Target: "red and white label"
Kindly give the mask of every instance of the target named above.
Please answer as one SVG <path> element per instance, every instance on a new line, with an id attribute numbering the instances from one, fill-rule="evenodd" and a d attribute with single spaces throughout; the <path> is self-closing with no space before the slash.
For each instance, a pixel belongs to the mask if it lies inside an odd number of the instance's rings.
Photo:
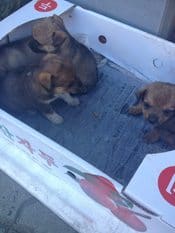
<path id="1" fill-rule="evenodd" d="M 53 10 L 57 8 L 58 5 L 56 1 L 52 0 L 39 0 L 34 6 L 37 11 L 42 12 L 48 12 Z"/>
<path id="2" fill-rule="evenodd" d="M 172 205 L 175 206 L 175 166 L 171 166 L 173 167 L 169 167 L 163 170 L 160 175 L 158 181 L 158 185 L 160 192 L 166 201 Z"/>

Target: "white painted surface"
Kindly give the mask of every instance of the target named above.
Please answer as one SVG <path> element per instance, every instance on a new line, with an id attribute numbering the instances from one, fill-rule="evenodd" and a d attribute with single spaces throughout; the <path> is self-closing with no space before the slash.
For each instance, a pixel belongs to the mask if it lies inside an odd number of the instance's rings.
<path id="1" fill-rule="evenodd" d="M 65 19 L 66 25 L 72 34 L 80 33 L 87 34 L 90 46 L 98 52 L 102 54 L 121 66 L 135 74 L 139 77 L 145 79 L 152 80 L 156 80 L 167 81 L 175 83 L 175 44 L 172 43 L 152 35 L 111 19 L 103 16 L 83 9 L 79 7 L 73 9 L 72 13 L 68 13 Z M 99 35 L 103 35 L 107 38 L 107 43 L 105 44 L 100 43 L 98 40 Z"/>
<path id="2" fill-rule="evenodd" d="M 98 232 L 99 233 L 107 233 L 120 232 L 120 228 L 127 232 L 135 232 L 121 222 L 106 208 L 98 204 L 88 197 L 74 180 L 66 174 L 67 170 L 64 166 L 67 165 L 75 167 L 81 171 L 100 175 L 109 179 L 116 185 L 118 191 L 121 191 L 122 186 L 108 177 L 103 173 L 93 167 L 72 153 L 24 124 L 2 111 L 0 111 L 0 134 L 1 138 L 0 143 L 0 168 L 7 174 L 42 202 L 79 232 L 86 233 Z M 39 151 L 42 151 L 53 159 L 53 163 L 49 166 L 48 161 L 42 158 Z M 20 143 L 22 139 L 29 143 L 31 150 L 26 145 Z M 11 135 L 9 139 L 8 132 Z"/>
<path id="3" fill-rule="evenodd" d="M 154 154 L 147 155 L 127 187 L 124 192 L 130 197 L 135 200 L 140 204 L 148 209 L 150 209 L 155 212 L 159 214 L 163 220 L 173 226 L 174 226 L 174 233 L 175 231 L 175 219 L 174 221 L 175 213 L 175 205 L 172 205 L 165 200 L 161 194 L 158 185 L 159 176 L 163 170 L 170 167 L 175 166 L 175 151 L 170 151 L 170 152 Z M 174 184 L 175 187 L 175 179 L 173 179 L 175 172 L 173 177 L 173 174 L 169 184 L 167 182 L 167 192 L 170 191 Z M 175 191 L 174 193 L 174 201 L 175 199 Z"/>
<path id="4" fill-rule="evenodd" d="M 34 0 L 32 1 L 21 8 L 6 18 L 1 21 L 0 24 L 1 30 L 0 35 L 0 39 L 2 39 L 6 34 L 10 32 L 17 27 L 29 21 L 41 18 L 50 16 L 54 14 L 55 14 L 59 15 L 73 7 L 73 4 L 63 0 L 55 0 L 57 3 L 58 4 L 56 9 L 53 10 L 48 12 L 40 12 L 36 10 L 35 10 L 34 6 L 37 1 L 38 0 Z"/>

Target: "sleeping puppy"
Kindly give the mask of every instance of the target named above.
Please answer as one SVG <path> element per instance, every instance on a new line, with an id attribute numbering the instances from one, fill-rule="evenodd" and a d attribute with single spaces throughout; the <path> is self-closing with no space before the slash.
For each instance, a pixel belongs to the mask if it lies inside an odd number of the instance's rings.
<path id="1" fill-rule="evenodd" d="M 49 24 L 47 19 L 48 18 L 39 20 L 39 22 L 43 22 L 47 21 L 47 25 L 46 23 L 42 24 L 46 27 L 42 28 L 42 30 L 45 30 L 45 36 L 44 40 L 40 41 L 41 43 L 33 38 L 33 36 L 17 41 L 11 43 L 1 47 L 0 50 L 0 77 L 5 77 L 3 76 L 7 73 L 6 72 L 18 69 L 21 67 L 22 70 L 24 66 L 33 65 L 37 65 L 38 63 L 45 54 L 49 52 L 53 52 L 56 50 L 55 49 L 50 40 L 50 39 L 52 35 L 52 27 L 53 27 L 51 19 L 53 17 L 50 17 Z M 35 29 L 35 23 L 33 26 L 32 33 L 40 33 L 41 28 L 39 28 Z"/>
<path id="2" fill-rule="evenodd" d="M 1 106 L 7 110 L 9 110 L 14 113 L 21 113 L 25 111 L 38 111 L 44 115 L 48 119 L 53 123 L 58 124 L 63 123 L 63 118 L 55 112 L 50 104 L 51 103 L 58 98 L 62 99 L 70 105 L 75 106 L 79 104 L 78 98 L 73 97 L 69 94 L 79 92 L 82 86 L 78 79 L 76 79 L 75 73 L 72 65 L 68 62 L 63 62 L 57 55 L 47 54 L 42 60 L 39 67 L 32 67 L 32 71 L 28 72 L 28 70 L 24 71 L 9 72 L 5 79 L 4 79 L 0 88 L 0 98 Z"/>
<path id="3" fill-rule="evenodd" d="M 64 25 L 63 20 L 58 16 L 55 15 L 47 20 L 52 20 L 52 38 L 51 38 L 49 43 L 55 47 L 56 53 L 64 59 L 65 58 L 70 59 L 75 67 L 76 75 L 82 83 L 87 90 L 96 84 L 97 80 L 97 68 L 95 59 L 89 49 L 82 44 L 75 40 L 69 33 L 66 29 Z M 34 29 L 33 34 L 34 39 L 38 41 L 39 43 L 43 44 L 43 40 L 44 41 L 48 40 L 48 36 L 46 34 L 45 30 L 44 30 L 46 21 L 36 24 Z M 44 38 L 47 36 L 47 39 Z M 40 33 L 37 32 L 40 31 Z"/>
<path id="4" fill-rule="evenodd" d="M 137 94 L 138 103 L 136 105 L 129 108 L 129 113 L 133 115 L 138 115 L 143 114 L 144 118 L 154 125 L 154 127 L 149 133 L 145 134 L 145 138 L 148 143 L 153 143 L 161 139 L 167 143 L 171 146 L 175 147 L 175 85 L 173 84 L 161 82 L 154 82 L 140 89 Z"/>

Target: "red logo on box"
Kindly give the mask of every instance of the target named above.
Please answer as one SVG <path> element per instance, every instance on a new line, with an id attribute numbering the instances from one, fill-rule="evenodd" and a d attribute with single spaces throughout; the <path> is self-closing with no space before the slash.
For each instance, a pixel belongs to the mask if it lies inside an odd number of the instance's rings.
<path id="1" fill-rule="evenodd" d="M 175 206 L 175 166 L 171 167 L 169 167 L 163 170 L 160 175 L 158 181 L 158 185 L 160 192 L 166 201 L 170 203 L 171 205 Z"/>
<path id="2" fill-rule="evenodd" d="M 37 11 L 42 12 L 48 12 L 54 10 L 56 7 L 57 9 L 57 2 L 56 2 L 53 0 L 39 0 L 34 6 Z"/>

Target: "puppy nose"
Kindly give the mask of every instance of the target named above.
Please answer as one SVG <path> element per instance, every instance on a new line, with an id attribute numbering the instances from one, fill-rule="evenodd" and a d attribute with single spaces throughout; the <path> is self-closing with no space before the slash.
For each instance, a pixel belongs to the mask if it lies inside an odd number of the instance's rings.
<path id="1" fill-rule="evenodd" d="M 158 117 L 157 116 L 152 114 L 153 115 L 149 115 L 148 119 L 150 123 L 154 124 L 155 123 L 158 121 Z"/>

